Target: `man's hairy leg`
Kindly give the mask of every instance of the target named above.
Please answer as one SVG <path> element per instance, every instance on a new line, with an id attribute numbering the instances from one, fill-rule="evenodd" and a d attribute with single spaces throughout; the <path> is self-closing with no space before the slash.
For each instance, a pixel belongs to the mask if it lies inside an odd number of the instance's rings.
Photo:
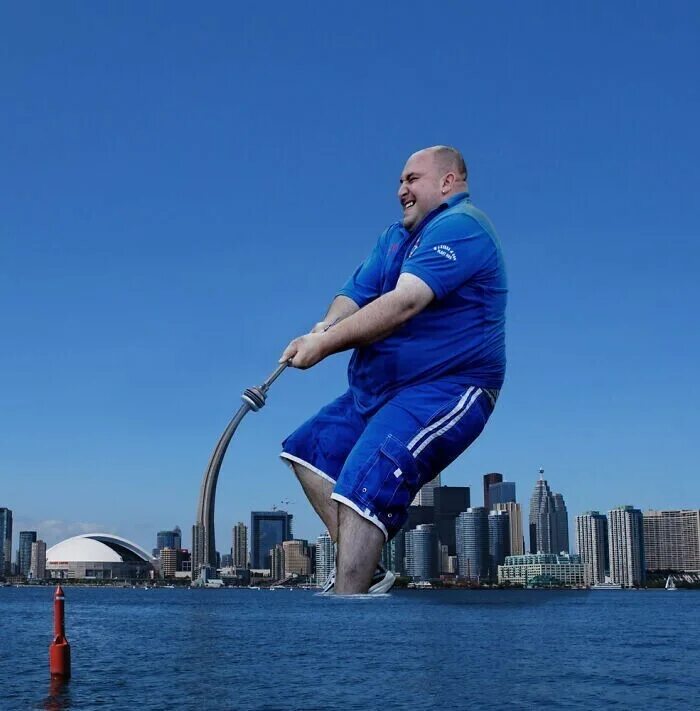
<path id="1" fill-rule="evenodd" d="M 339 594 L 360 594 L 367 593 L 374 573 L 380 558 L 385 539 L 383 532 L 375 525 L 344 504 L 339 504 L 339 523 L 337 569 L 335 592 Z"/>
<path id="2" fill-rule="evenodd" d="M 338 503 L 330 498 L 335 485 L 297 462 L 290 463 L 301 485 L 308 500 L 325 525 L 334 543 L 338 541 Z"/>

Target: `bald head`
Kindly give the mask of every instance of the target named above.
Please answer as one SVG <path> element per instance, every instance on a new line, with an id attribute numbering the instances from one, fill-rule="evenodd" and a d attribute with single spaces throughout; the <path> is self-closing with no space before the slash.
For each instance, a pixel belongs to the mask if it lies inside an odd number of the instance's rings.
<path id="1" fill-rule="evenodd" d="M 439 145 L 423 149 L 411 155 L 404 168 L 400 178 L 399 198 L 404 212 L 403 224 L 406 229 L 411 230 L 418 225 L 425 215 L 453 195 L 467 190 L 467 168 L 462 154 L 453 147 Z"/>
<path id="2" fill-rule="evenodd" d="M 443 173 L 454 172 L 457 178 L 462 182 L 467 182 L 467 167 L 464 159 L 460 151 L 455 148 L 448 146 L 439 145 L 424 149 L 432 154 L 435 162 L 439 169 Z"/>

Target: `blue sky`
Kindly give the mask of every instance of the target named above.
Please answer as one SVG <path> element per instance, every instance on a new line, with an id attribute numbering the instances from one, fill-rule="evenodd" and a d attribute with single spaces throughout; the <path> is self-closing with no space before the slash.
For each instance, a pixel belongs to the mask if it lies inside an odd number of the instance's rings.
<path id="1" fill-rule="evenodd" d="M 0 25 L 0 183 L 0 504 L 14 510 L 15 528 L 35 528 L 51 544 L 64 535 L 100 528 L 125 536 L 150 549 L 157 530 L 179 524 L 188 543 L 201 479 L 212 448 L 239 404 L 240 391 L 269 375 L 285 343 L 311 326 L 386 225 L 398 219 L 397 178 L 407 156 L 435 142 L 458 146 L 468 159 L 472 198 L 494 221 L 502 239 L 510 280 L 507 380 L 497 410 L 479 441 L 443 474 L 443 483 L 472 486 L 472 501 L 481 503 L 481 474 L 496 470 L 517 483 L 519 500 L 527 503 L 540 465 L 574 514 L 624 503 L 647 507 L 700 507 L 697 457 L 700 272 L 699 227 L 700 7 L 692 2 L 495 3 L 447 2 L 432 10 L 424 3 L 359 3 L 333 8 L 320 4 L 208 5 L 203 9 L 179 3 L 29 3 L 3 7 Z M 307 371 L 287 372 L 271 389 L 267 407 L 243 421 L 223 466 L 217 497 L 217 544 L 225 552 L 233 523 L 289 499 L 297 536 L 315 538 L 322 530 L 285 466 L 277 460 L 281 438 L 345 387 L 346 353 Z"/>

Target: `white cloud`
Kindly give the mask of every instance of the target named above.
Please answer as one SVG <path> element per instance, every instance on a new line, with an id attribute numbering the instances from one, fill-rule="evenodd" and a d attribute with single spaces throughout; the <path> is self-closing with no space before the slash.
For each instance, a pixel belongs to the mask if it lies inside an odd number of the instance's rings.
<path id="1" fill-rule="evenodd" d="M 13 537 L 18 541 L 20 531 L 29 530 L 36 531 L 39 539 L 44 540 L 48 548 L 67 538 L 77 535 L 94 532 L 114 533 L 113 527 L 99 522 L 72 522 L 55 519 L 40 520 L 26 519 L 16 519 L 13 523 Z"/>

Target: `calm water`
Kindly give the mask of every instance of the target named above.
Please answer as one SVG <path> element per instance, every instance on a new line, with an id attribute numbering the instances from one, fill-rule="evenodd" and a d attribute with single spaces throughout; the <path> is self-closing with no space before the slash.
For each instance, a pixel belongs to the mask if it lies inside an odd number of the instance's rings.
<path id="1" fill-rule="evenodd" d="M 405 591 L 378 598 L 346 599 L 316 596 L 306 591 L 66 589 L 67 631 L 73 654 L 73 677 L 66 687 L 52 690 L 48 678 L 47 648 L 52 631 L 52 588 L 0 588 L 0 709 L 385 709 L 580 708 L 622 708 L 700 709 L 700 593 L 685 591 L 602 592 L 474 591 L 455 592 Z"/>

